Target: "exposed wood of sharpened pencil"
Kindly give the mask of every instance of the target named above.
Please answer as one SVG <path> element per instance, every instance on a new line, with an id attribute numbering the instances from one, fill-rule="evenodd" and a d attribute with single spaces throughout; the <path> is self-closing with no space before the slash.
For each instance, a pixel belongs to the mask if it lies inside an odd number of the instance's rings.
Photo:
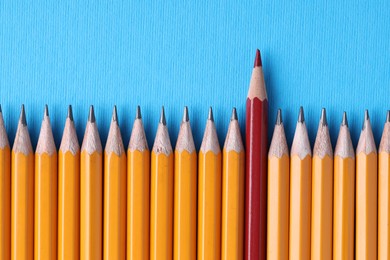
<path id="1" fill-rule="evenodd" d="M 11 197 L 11 259 L 21 259 L 32 260 L 34 257 L 34 155 L 27 126 L 24 104 L 22 106 L 21 113 L 15 138 L 12 151 Z"/>
<path id="2" fill-rule="evenodd" d="M 390 186 L 390 111 L 388 111 L 387 116 L 382 135 L 381 142 L 379 148 L 378 176 L 378 259 L 381 260 L 390 259 L 390 194 L 389 190 Z"/>
<path id="3" fill-rule="evenodd" d="M 299 259 L 303 260 L 310 259 L 311 255 L 310 250 L 310 246 L 311 240 L 310 236 L 311 210 L 311 175 L 312 161 L 311 150 L 304 118 L 303 108 L 301 106 L 299 113 L 298 120 L 291 150 L 290 175 L 290 220 L 289 225 L 290 229 L 289 238 L 289 255 L 290 259 Z"/>
<path id="4" fill-rule="evenodd" d="M 377 152 L 367 109 L 366 111 L 363 126 L 356 151 L 356 233 L 355 248 L 356 252 L 355 256 L 357 260 L 366 259 L 377 259 L 377 176 Z"/>
<path id="5" fill-rule="evenodd" d="M 139 260 L 148 259 L 149 257 L 149 228 L 150 220 L 149 216 L 150 208 L 149 194 L 150 188 L 150 155 L 141 116 L 140 106 L 138 106 L 136 115 L 128 147 L 127 155 L 127 251 L 127 259 Z"/>
<path id="6" fill-rule="evenodd" d="M 246 180 L 245 213 L 245 259 L 265 259 L 266 255 L 266 237 L 267 181 L 267 160 L 268 126 L 268 100 L 265 85 L 260 53 L 257 49 L 255 61 L 246 102 Z"/>
<path id="7" fill-rule="evenodd" d="M 58 260 L 78 259 L 80 255 L 80 148 L 73 119 L 72 108 L 69 104 L 67 118 L 66 118 L 64 130 L 60 147 L 58 154 L 58 239 Z"/>
<path id="8" fill-rule="evenodd" d="M 290 184 L 289 159 L 289 153 L 282 118 L 281 110 L 279 108 L 277 115 L 275 126 L 271 143 L 268 156 L 268 192 L 267 201 L 267 255 L 268 259 L 283 260 L 288 260 L 289 208 L 290 198 L 289 189 Z"/>
<path id="9" fill-rule="evenodd" d="M 335 150 L 334 159 L 334 194 L 333 198 L 334 202 L 333 219 L 333 260 L 354 260 L 354 244 L 355 202 L 355 155 L 350 135 L 346 113 L 344 112 Z"/>
<path id="10" fill-rule="evenodd" d="M 57 215 L 57 207 L 58 203 L 57 190 L 57 153 L 52 132 L 47 104 L 45 107 L 43 120 L 35 154 L 35 177 L 34 228 L 34 258 L 46 260 L 53 259 L 57 259 L 57 224 L 58 220 Z"/>
<path id="11" fill-rule="evenodd" d="M 232 259 L 242 259 L 244 252 L 244 198 L 245 194 L 244 190 L 245 186 L 245 153 L 240 131 L 236 110 L 237 109 L 233 108 L 232 116 L 230 122 L 224 145 L 223 154 L 222 209 L 222 246 L 221 259 L 225 260 Z"/>
<path id="12" fill-rule="evenodd" d="M 11 259 L 11 194 L 11 169 L 10 147 L 4 123 L 2 110 L 0 105 L 0 259 Z"/>
<path id="13" fill-rule="evenodd" d="M 198 171 L 198 237 L 197 254 L 198 260 L 215 259 L 220 259 L 221 255 L 221 191 L 222 187 L 221 182 L 221 152 L 213 117 L 212 109 L 210 106 L 209 114 L 199 154 Z"/>
<path id="14" fill-rule="evenodd" d="M 150 233 L 150 260 L 171 260 L 173 256 L 173 176 L 174 166 L 173 161 L 174 157 L 165 118 L 164 108 L 162 108 L 161 116 L 156 135 L 151 157 L 151 192 Z"/>
<path id="15" fill-rule="evenodd" d="M 175 150 L 175 155 L 174 200 L 174 259 L 181 259 L 196 260 L 196 229 L 197 207 L 197 157 L 191 129 L 187 107 L 185 107 Z"/>
<path id="16" fill-rule="evenodd" d="M 81 150 L 80 167 L 80 260 L 98 259 L 102 259 L 103 235 L 103 191 L 102 156 L 102 147 L 100 138 L 97 127 L 93 106 L 91 105 Z"/>
<path id="17" fill-rule="evenodd" d="M 105 260 L 115 259 L 120 260 L 124 260 L 126 257 L 126 156 L 119 126 L 116 106 L 114 106 L 110 128 L 105 148 L 104 161 L 104 239 L 103 255 Z"/>
<path id="18" fill-rule="evenodd" d="M 332 145 L 330 139 L 329 130 L 327 120 L 325 107 L 322 111 L 316 139 L 313 151 L 312 170 L 312 202 L 311 225 L 311 259 L 326 260 L 332 260 L 332 243 L 333 199 L 333 156 Z"/>

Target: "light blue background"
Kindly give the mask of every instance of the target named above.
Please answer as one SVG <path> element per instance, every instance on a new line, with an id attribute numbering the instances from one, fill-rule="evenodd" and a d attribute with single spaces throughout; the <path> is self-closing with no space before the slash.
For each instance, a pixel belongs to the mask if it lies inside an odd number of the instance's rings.
<path id="1" fill-rule="evenodd" d="M 222 147 L 233 105 L 237 107 L 244 135 L 245 102 L 256 48 L 261 48 L 270 107 L 270 138 L 277 107 L 282 108 L 289 144 L 292 140 L 299 106 L 304 105 L 310 138 L 313 145 L 322 106 L 327 108 L 333 145 L 335 145 L 343 110 L 347 111 L 354 144 L 356 147 L 365 108 L 369 108 L 377 144 L 379 143 L 386 111 L 390 106 L 390 1 L 384 1 L 209 1 L 108 1 L 2 0 L 0 4 L 0 97 L 10 141 L 13 143 L 21 104 L 25 103 L 31 137 L 35 148 L 38 137 L 44 105 L 48 103 L 57 147 L 60 143 L 68 103 L 73 105 L 79 140 L 82 141 L 89 105 L 94 104 L 102 142 L 106 141 L 113 105 L 117 103 L 124 142 L 127 147 L 137 103 L 141 105 L 149 145 L 152 146 L 161 107 L 165 105 L 171 140 L 175 145 L 184 104 L 188 105 L 195 141 L 198 149 L 202 138 L 209 105 L 213 106 L 220 143 Z"/>

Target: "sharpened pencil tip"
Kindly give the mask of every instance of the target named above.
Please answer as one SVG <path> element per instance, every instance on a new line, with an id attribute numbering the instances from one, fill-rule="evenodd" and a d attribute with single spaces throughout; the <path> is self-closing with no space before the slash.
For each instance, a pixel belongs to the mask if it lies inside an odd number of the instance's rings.
<path id="1" fill-rule="evenodd" d="M 366 127 L 367 123 L 369 120 L 370 119 L 369 114 L 367 109 L 366 108 L 364 115 L 364 119 L 362 127 L 362 129 L 363 131 Z"/>
<path id="2" fill-rule="evenodd" d="M 321 114 L 320 121 L 322 125 L 322 126 L 326 126 L 328 125 L 326 113 L 326 109 L 324 108 L 322 108 Z"/>
<path id="3" fill-rule="evenodd" d="M 44 110 L 44 116 L 49 117 L 48 105 L 46 103 Z"/>
<path id="4" fill-rule="evenodd" d="M 386 122 L 390 122 L 390 110 L 388 110 L 387 113 L 386 118 Z"/>
<path id="5" fill-rule="evenodd" d="M 22 104 L 20 118 L 20 123 L 25 126 L 27 125 L 26 119 L 25 110 L 24 104 Z"/>
<path id="6" fill-rule="evenodd" d="M 140 106 L 138 104 L 136 111 L 136 119 L 141 119 L 142 118 Z"/>
<path id="7" fill-rule="evenodd" d="M 261 54 L 259 49 L 256 50 L 256 55 L 254 63 L 254 68 L 257 67 L 261 67 L 262 65 Z"/>
<path id="8" fill-rule="evenodd" d="M 278 109 L 277 113 L 276 122 L 275 124 L 277 125 L 281 125 L 283 121 L 282 120 L 282 110 L 280 109 Z"/>
<path id="9" fill-rule="evenodd" d="M 70 104 L 68 107 L 68 113 L 67 117 L 68 117 L 70 121 L 73 121 L 73 114 L 72 107 Z"/>
<path id="10" fill-rule="evenodd" d="M 234 106 L 232 110 L 231 121 L 236 120 L 238 120 L 237 112 L 235 107 Z"/>
<path id="11" fill-rule="evenodd" d="M 301 105 L 299 112 L 298 118 L 298 122 L 301 123 L 305 122 L 304 113 L 303 107 Z"/>
<path id="12" fill-rule="evenodd" d="M 95 123 L 96 119 L 95 117 L 94 108 L 92 104 L 90 107 L 90 108 L 88 120 L 90 123 Z"/>
<path id="13" fill-rule="evenodd" d="M 184 108 L 183 118 L 182 121 L 184 122 L 188 122 L 189 120 L 188 108 L 186 105 Z"/>
<path id="14" fill-rule="evenodd" d="M 343 114 L 341 126 L 347 126 L 348 127 L 347 113 L 344 111 Z"/>
<path id="15" fill-rule="evenodd" d="M 209 109 L 208 120 L 212 121 L 213 122 L 214 122 L 213 111 L 211 106 Z"/>
<path id="16" fill-rule="evenodd" d="M 160 119 L 160 121 L 159 122 L 164 125 L 166 125 L 166 119 L 165 115 L 164 106 L 162 106 L 161 114 Z"/>
<path id="17" fill-rule="evenodd" d="M 2 113 L 2 108 L 0 104 L 0 113 Z"/>
<path id="18" fill-rule="evenodd" d="M 116 105 L 114 105 L 113 110 L 112 116 L 112 120 L 118 124 L 118 122 L 117 109 Z"/>

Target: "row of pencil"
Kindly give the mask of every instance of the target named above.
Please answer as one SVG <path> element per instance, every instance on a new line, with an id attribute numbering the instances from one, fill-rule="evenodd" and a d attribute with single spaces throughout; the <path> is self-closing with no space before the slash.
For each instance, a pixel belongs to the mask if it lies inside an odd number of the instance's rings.
<path id="1" fill-rule="evenodd" d="M 389 188 L 390 166 L 390 111 L 388 111 L 381 142 L 379 148 L 379 161 L 367 109 L 357 149 L 355 154 L 350 136 L 346 113 L 344 112 L 337 142 L 334 153 L 331 144 L 325 108 L 322 112 L 313 151 L 310 146 L 302 107 L 301 107 L 290 153 L 287 145 L 280 109 L 278 113 L 268 156 L 268 199 L 267 222 L 267 259 L 389 259 L 390 215 L 390 192 Z"/>
<path id="2" fill-rule="evenodd" d="M 239 258 L 243 256 L 245 154 L 235 108 L 234 107 L 222 155 L 215 128 L 212 109 L 210 108 L 202 144 L 198 156 L 195 148 L 190 125 L 187 106 L 185 109 L 175 150 L 171 146 L 163 107 L 153 148 L 150 154 L 147 144 L 140 111 L 138 106 L 126 157 L 115 106 L 104 153 L 96 125 L 93 107 L 91 107 L 82 145 L 80 150 L 70 105 L 60 148 L 57 154 L 51 127 L 48 110 L 46 106 L 35 154 L 35 159 L 27 127 L 24 106 L 22 106 L 16 137 L 11 152 L 0 108 L 0 259 L 174 259 L 196 259 L 197 254 L 200 259 Z"/>

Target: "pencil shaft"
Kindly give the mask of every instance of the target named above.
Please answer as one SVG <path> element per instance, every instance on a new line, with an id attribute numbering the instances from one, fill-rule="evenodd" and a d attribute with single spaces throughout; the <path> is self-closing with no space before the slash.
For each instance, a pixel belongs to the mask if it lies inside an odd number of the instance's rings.
<path id="1" fill-rule="evenodd" d="M 390 155 L 387 151 L 383 151 L 379 153 L 378 174 L 378 260 L 390 259 L 390 194 L 389 190 L 390 186 Z"/>
<path id="2" fill-rule="evenodd" d="M 10 149 L 9 145 L 8 145 L 0 149 L 0 259 L 10 259 L 11 255 L 11 199 L 11 160 Z"/>

